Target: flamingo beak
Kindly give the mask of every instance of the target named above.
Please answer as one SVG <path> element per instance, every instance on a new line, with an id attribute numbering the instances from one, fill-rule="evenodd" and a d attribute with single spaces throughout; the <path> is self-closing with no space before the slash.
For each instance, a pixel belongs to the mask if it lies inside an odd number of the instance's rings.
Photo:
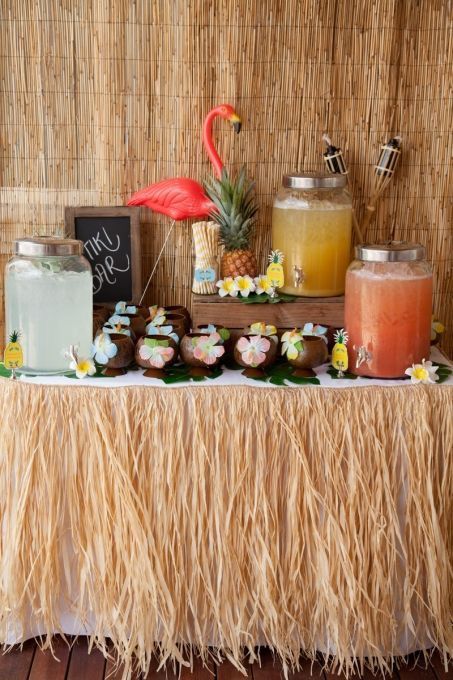
<path id="1" fill-rule="evenodd" d="M 230 118 L 230 119 L 232 123 L 235 133 L 239 133 L 241 129 L 242 125 L 242 123 L 239 117 L 235 114 Z"/>

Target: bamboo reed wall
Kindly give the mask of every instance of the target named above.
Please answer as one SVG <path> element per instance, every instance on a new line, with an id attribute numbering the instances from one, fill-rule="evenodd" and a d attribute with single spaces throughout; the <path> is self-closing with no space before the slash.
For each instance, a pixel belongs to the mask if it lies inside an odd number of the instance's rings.
<path id="1" fill-rule="evenodd" d="M 64 205 L 122 205 L 133 191 L 165 177 L 188 176 L 203 181 L 212 171 L 201 143 L 202 118 L 217 103 L 231 102 L 244 119 L 243 131 L 236 137 L 228 124 L 218 122 L 215 132 L 220 153 L 228 167 L 236 168 L 246 161 L 250 174 L 256 179 L 261 209 L 255 244 L 263 259 L 270 245 L 271 202 L 285 170 L 322 168 L 322 133 L 328 130 L 335 144 L 342 147 L 349 167 L 355 202 L 360 218 L 372 187 L 372 166 L 377 160 L 379 145 L 395 133 L 403 137 L 403 157 L 396 176 L 381 201 L 367 237 L 414 239 L 426 244 L 435 272 L 434 312 L 448 325 L 444 347 L 453 350 L 451 149 L 452 145 L 452 36 L 451 3 L 443 0 L 191 0 L 99 0 L 93 3 L 86 0 L 0 0 L 1 49 L 1 157 L 0 203 L 1 265 L 7 260 L 13 239 L 27 234 L 62 232 Z M 159 269 L 147 301 L 189 303 L 192 278 L 191 224 L 179 222 Z M 149 272 L 169 225 L 169 219 L 142 210 L 143 277 Z"/>

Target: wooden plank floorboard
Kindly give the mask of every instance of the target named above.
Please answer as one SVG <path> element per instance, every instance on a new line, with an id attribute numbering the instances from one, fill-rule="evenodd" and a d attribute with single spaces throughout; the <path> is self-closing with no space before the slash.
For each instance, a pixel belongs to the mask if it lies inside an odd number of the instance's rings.
<path id="1" fill-rule="evenodd" d="M 65 680 L 71 651 L 67 643 L 58 636 L 53 637 L 54 657 L 49 649 L 43 652 L 37 644 L 34 656 L 28 680 Z"/>
<path id="2" fill-rule="evenodd" d="M 453 680 L 453 663 L 451 660 L 448 666 L 448 671 L 445 670 L 443 657 L 436 651 L 431 658 L 430 663 L 431 666 L 434 671 L 437 680 L 446 680 L 448 679 Z"/>
<path id="3" fill-rule="evenodd" d="M 252 666 L 252 674 L 253 680 L 281 680 L 285 677 L 282 667 L 281 662 L 274 658 L 270 650 L 266 649 L 261 649 L 260 656 L 261 663 L 255 662 Z M 324 674 L 320 665 L 316 662 L 313 663 L 307 659 L 301 658 L 300 662 L 301 666 L 300 670 L 293 673 L 288 673 L 289 680 L 308 680 L 311 678 L 314 680 L 325 680 Z"/>
<path id="4" fill-rule="evenodd" d="M 217 673 L 217 680 L 244 680 L 245 676 L 241 673 L 228 661 L 224 661 L 222 664 L 218 665 L 216 669 Z M 252 671 L 250 665 L 245 665 L 247 673 L 247 677 L 250 678 L 252 677 Z"/>
<path id="5" fill-rule="evenodd" d="M 74 643 L 70 658 L 67 676 L 67 680 L 104 680 L 104 675 L 106 662 L 101 652 L 97 649 L 92 649 L 90 654 L 88 654 L 88 645 L 87 638 L 78 638 Z"/>
<path id="6" fill-rule="evenodd" d="M 0 656 L 0 680 L 122 680 L 123 668 L 118 668 L 114 673 L 114 663 L 110 660 L 105 660 L 101 652 L 95 649 L 88 655 L 88 638 L 79 638 L 70 650 L 62 639 L 57 636 L 54 640 L 54 650 L 59 662 L 54 658 L 48 649 L 43 653 L 32 639 L 24 644 L 22 652 L 18 645 L 9 653 Z M 241 680 L 245 678 L 228 660 L 216 667 L 212 664 L 206 669 L 198 658 L 194 663 L 193 674 L 188 668 L 182 668 L 180 677 L 177 668 L 175 673 L 171 665 L 166 669 L 157 672 L 157 661 L 153 661 L 146 679 L 141 673 L 136 673 L 130 680 L 210 680 Z M 446 673 L 439 652 L 435 652 L 426 668 L 423 655 L 412 655 L 408 657 L 405 664 L 400 666 L 399 670 L 385 676 L 386 680 L 453 680 L 453 664 Z M 256 663 L 246 666 L 247 676 L 250 680 L 283 680 L 284 676 L 280 662 L 274 660 L 270 650 L 261 648 L 261 667 Z M 288 676 L 289 680 L 344 680 L 344 675 L 324 673 L 320 664 L 301 660 L 301 670 Z M 350 680 L 383 680 L 382 675 L 373 676 L 369 670 L 365 670 L 363 676 L 356 674 L 350 676 Z"/>
<path id="7" fill-rule="evenodd" d="M 177 680 L 179 677 L 179 673 L 173 671 L 173 665 L 170 663 L 167 664 L 167 667 L 157 671 L 159 665 L 157 660 L 153 660 L 150 665 L 150 668 L 145 680 L 166 680 L 168 677 L 168 680 Z M 213 680 L 212 676 L 210 680 Z M 176 667 L 178 670 L 179 666 Z"/>
<path id="8" fill-rule="evenodd" d="M 181 670 L 180 680 L 215 680 L 215 667 L 211 662 L 207 667 L 203 665 L 200 659 L 195 659 L 193 665 L 193 671 L 191 672 L 190 668 L 183 667 Z"/>
<path id="9" fill-rule="evenodd" d="M 406 659 L 405 663 L 400 665 L 398 669 L 398 675 L 400 680 L 436 680 L 436 675 L 431 665 L 427 665 L 422 654 L 411 654 Z"/>
<path id="10" fill-rule="evenodd" d="M 10 652 L 6 652 L 0 656 L 0 680 L 27 680 L 35 651 L 35 644 L 34 640 L 29 640 L 24 643 L 21 650 L 20 646 L 15 646 Z"/>

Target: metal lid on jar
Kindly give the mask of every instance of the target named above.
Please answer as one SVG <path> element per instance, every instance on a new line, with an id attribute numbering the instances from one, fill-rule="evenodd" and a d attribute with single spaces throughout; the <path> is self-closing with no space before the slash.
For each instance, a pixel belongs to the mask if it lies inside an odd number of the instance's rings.
<path id="1" fill-rule="evenodd" d="M 79 240 L 53 237 L 29 237 L 14 240 L 14 254 L 17 255 L 33 257 L 54 256 L 63 256 L 82 255 L 83 251 L 83 242 Z"/>
<path id="2" fill-rule="evenodd" d="M 346 175 L 336 174 L 308 173 L 299 173 L 295 172 L 293 173 L 283 175 L 283 185 L 285 188 L 304 189 L 328 188 L 329 189 L 346 187 L 347 179 Z"/>
<path id="3" fill-rule="evenodd" d="M 363 261 L 376 262 L 404 262 L 425 260 L 426 254 L 426 249 L 422 244 L 395 241 L 379 244 L 362 244 L 355 247 L 355 253 L 356 259 Z"/>

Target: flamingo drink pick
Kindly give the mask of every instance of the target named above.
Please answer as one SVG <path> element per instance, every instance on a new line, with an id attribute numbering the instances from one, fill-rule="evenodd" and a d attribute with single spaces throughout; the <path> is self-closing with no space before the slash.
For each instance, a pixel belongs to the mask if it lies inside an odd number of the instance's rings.
<path id="1" fill-rule="evenodd" d="M 425 259 L 425 248 L 419 244 L 391 243 L 387 245 L 362 245 L 356 247 L 356 260 L 349 266 L 346 276 L 345 324 L 349 337 L 348 351 L 349 357 L 349 370 L 358 375 L 385 378 L 403 377 L 406 369 L 413 364 L 429 358 L 432 303 L 432 274 L 430 266 Z"/>

